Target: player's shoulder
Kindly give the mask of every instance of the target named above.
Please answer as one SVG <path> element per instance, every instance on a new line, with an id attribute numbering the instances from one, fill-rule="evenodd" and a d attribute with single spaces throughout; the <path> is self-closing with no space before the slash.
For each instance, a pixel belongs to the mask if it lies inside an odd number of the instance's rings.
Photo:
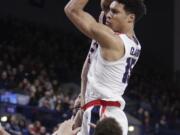
<path id="1" fill-rule="evenodd" d="M 123 40 L 123 42 L 133 45 L 137 46 L 140 45 L 140 44 L 137 38 L 135 37 L 137 36 L 132 36 L 132 38 L 130 38 L 127 34 L 123 33 L 120 33 L 116 32 L 115 34 L 119 36 L 119 38 Z"/>

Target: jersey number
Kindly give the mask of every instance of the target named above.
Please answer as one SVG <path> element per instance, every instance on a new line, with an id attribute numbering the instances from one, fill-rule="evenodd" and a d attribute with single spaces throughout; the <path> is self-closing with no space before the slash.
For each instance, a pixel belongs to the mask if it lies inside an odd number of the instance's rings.
<path id="1" fill-rule="evenodd" d="M 125 68 L 125 72 L 123 76 L 122 82 L 125 83 L 127 83 L 129 79 L 131 70 L 132 70 L 136 62 L 136 59 L 132 58 L 128 57 L 130 58 L 127 58 L 127 62 L 126 60 L 127 64 Z"/>

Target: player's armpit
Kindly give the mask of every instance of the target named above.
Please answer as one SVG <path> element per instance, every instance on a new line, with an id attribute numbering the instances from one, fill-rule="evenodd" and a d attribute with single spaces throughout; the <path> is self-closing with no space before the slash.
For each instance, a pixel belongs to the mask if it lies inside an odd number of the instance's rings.
<path id="1" fill-rule="evenodd" d="M 123 48 L 123 42 L 121 38 L 120 39 L 119 35 L 115 34 L 115 32 L 110 28 L 105 25 L 98 23 L 94 24 L 94 27 L 91 28 L 92 36 L 93 34 L 93 39 L 94 39 L 102 46 L 100 47 L 104 47 L 106 48 L 118 50 Z"/>

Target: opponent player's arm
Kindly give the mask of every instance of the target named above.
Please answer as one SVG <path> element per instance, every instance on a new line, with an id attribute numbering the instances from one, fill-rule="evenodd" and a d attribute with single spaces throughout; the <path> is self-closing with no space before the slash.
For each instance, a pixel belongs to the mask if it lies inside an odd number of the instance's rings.
<path id="1" fill-rule="evenodd" d="M 11 135 L 5 130 L 4 129 L 1 125 L 1 122 L 0 124 L 0 135 Z"/>
<path id="2" fill-rule="evenodd" d="M 65 12 L 68 17 L 75 26 L 83 33 L 87 36 L 92 39 L 94 39 L 99 42 L 102 48 L 113 50 L 118 52 L 120 56 L 124 54 L 124 48 L 122 40 L 120 39 L 118 35 L 115 35 L 113 31 L 108 27 L 100 23 L 96 22 L 96 20 L 88 13 L 84 11 L 83 10 L 88 1 L 89 0 L 72 0 L 66 5 L 65 10 Z"/>
<path id="3" fill-rule="evenodd" d="M 67 120 L 60 124 L 60 125 L 57 131 L 56 131 L 51 135 L 76 135 L 80 130 L 80 128 L 74 128 L 76 129 L 71 128 L 73 127 L 74 120 L 72 118 L 68 120 Z"/>

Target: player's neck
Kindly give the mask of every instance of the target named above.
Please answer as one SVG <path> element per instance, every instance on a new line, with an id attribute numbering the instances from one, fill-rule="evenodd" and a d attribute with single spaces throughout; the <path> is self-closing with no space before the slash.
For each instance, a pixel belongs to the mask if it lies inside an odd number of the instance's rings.
<path id="1" fill-rule="evenodd" d="M 135 35 L 134 29 L 133 31 L 128 31 L 130 32 L 125 33 L 129 38 L 133 39 L 133 38 Z"/>
<path id="2" fill-rule="evenodd" d="M 120 33 L 124 33 L 125 34 L 130 38 L 131 38 L 135 35 L 134 28 L 133 26 L 126 26 L 128 27 L 123 27 L 123 28 Z"/>

